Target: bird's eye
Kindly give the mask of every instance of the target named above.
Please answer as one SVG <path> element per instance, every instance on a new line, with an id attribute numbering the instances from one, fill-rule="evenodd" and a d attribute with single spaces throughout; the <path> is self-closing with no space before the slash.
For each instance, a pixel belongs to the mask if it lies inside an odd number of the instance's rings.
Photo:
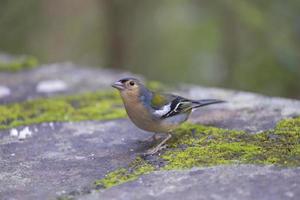
<path id="1" fill-rule="evenodd" d="M 133 86 L 135 85 L 134 81 L 130 81 L 129 83 L 132 87 Z"/>

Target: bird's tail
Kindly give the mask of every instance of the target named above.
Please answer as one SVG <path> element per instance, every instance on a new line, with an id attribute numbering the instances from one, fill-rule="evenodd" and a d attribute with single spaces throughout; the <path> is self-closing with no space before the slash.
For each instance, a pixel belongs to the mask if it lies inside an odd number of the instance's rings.
<path id="1" fill-rule="evenodd" d="M 213 104 L 221 103 L 225 103 L 226 101 L 214 99 L 202 99 L 204 100 L 192 101 L 195 105 L 191 108 L 196 108 L 205 106 Z"/>

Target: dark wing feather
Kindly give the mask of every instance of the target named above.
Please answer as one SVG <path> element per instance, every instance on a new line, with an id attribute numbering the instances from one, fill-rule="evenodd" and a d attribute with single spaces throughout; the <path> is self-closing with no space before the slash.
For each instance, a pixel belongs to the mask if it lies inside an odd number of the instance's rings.
<path id="1" fill-rule="evenodd" d="M 153 94 L 150 104 L 151 102 L 151 108 L 155 110 L 155 112 L 163 112 L 161 113 L 157 113 L 155 114 L 159 116 L 159 118 L 164 119 L 182 113 L 190 112 L 192 109 L 212 104 L 221 103 L 225 102 L 224 101 L 212 99 L 196 100 L 190 100 L 182 97 L 169 94 L 163 94 L 153 93 Z"/>
<path id="2" fill-rule="evenodd" d="M 183 98 L 179 96 L 172 101 L 170 107 L 170 111 L 161 117 L 162 119 L 167 118 L 178 114 L 181 113 L 189 111 L 191 108 L 192 110 L 192 104 L 193 104 L 190 100 Z"/>

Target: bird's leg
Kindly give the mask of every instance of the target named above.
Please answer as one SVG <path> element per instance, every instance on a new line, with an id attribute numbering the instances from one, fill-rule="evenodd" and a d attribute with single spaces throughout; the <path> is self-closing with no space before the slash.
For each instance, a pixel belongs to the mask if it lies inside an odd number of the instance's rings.
<path id="1" fill-rule="evenodd" d="M 163 146 L 172 136 L 169 132 L 167 136 L 167 137 L 155 147 L 147 151 L 146 155 L 152 155 L 156 153 L 163 148 Z"/>
<path id="2" fill-rule="evenodd" d="M 159 133 L 155 133 L 152 137 L 153 140 L 156 141 L 162 137 L 158 135 L 160 134 Z"/>
<path id="3" fill-rule="evenodd" d="M 161 137 L 157 136 L 160 135 L 158 133 L 154 133 L 152 136 L 144 140 L 140 141 L 141 142 L 151 142 L 156 141 Z"/>
<path id="4" fill-rule="evenodd" d="M 151 137 L 146 140 L 148 141 L 156 141 L 157 139 L 158 133 L 154 133 Z"/>

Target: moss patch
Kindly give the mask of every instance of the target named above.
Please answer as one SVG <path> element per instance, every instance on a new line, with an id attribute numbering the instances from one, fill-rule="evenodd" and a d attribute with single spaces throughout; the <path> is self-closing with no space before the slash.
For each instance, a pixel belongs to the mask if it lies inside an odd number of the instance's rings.
<path id="1" fill-rule="evenodd" d="M 252 135 L 242 131 L 235 131 L 197 125 L 187 124 L 182 127 L 178 130 L 175 138 L 170 142 L 170 146 L 174 149 L 166 152 L 162 156 L 163 159 L 167 161 L 167 163 L 164 169 L 178 169 L 189 168 L 197 166 L 209 166 L 213 165 L 238 163 L 245 164 L 273 164 L 283 166 L 300 166 L 300 153 L 299 149 L 300 141 L 300 118 L 294 119 L 287 119 L 280 122 L 274 130 L 270 130 L 262 133 Z"/>
<path id="2" fill-rule="evenodd" d="M 35 124 L 45 122 L 70 121 L 97 120 L 108 120 L 126 117 L 126 113 L 123 108 L 120 96 L 116 90 L 112 90 L 108 91 L 83 94 L 78 95 L 58 97 L 54 98 L 44 98 L 32 100 L 20 103 L 16 103 L 4 105 L 0 105 L 0 130 L 25 125 Z M 151 81 L 146 83 L 152 89 L 161 89 L 165 87 L 157 82 Z M 1 62 L 0 64 L 0 72 L 1 70 Z"/>
<path id="3" fill-rule="evenodd" d="M 270 130 L 262 133 L 252 135 L 242 131 L 229 130 L 192 124 L 184 124 L 176 132 L 172 140 L 168 141 L 169 148 L 154 160 L 163 159 L 166 163 L 161 167 L 155 168 L 152 164 L 147 162 L 147 156 L 145 159 L 139 158 L 132 163 L 128 168 L 122 168 L 107 174 L 105 178 L 98 180 L 95 184 L 104 188 L 107 188 L 137 179 L 141 175 L 149 173 L 155 170 L 165 170 L 184 169 L 196 167 L 210 166 L 224 164 L 271 164 L 286 167 L 300 166 L 300 118 L 288 119 L 279 122 L 274 130 Z"/>
<path id="4" fill-rule="evenodd" d="M 20 103 L 16 103 L 0 106 L 0 129 L 6 129 L 23 125 L 27 125 L 45 122 L 66 121 L 98 120 L 106 120 L 126 117 L 125 111 L 122 106 L 121 100 L 117 92 L 108 91 L 106 92 L 99 92 L 70 96 L 33 100 Z"/>
<path id="5" fill-rule="evenodd" d="M 22 56 L 22 57 L 11 60 L 7 62 L 1 61 L 0 62 L 0 71 L 12 72 L 16 72 L 21 70 L 30 69 L 34 68 L 38 66 L 38 61 L 35 57 L 31 56 Z"/>
<path id="6" fill-rule="evenodd" d="M 141 158 L 139 157 L 138 157 L 130 164 L 128 168 L 121 168 L 106 175 L 105 178 L 98 180 L 94 183 L 97 188 L 108 188 L 130 181 L 137 179 L 140 176 L 151 172 L 154 171 L 154 167 Z"/>

